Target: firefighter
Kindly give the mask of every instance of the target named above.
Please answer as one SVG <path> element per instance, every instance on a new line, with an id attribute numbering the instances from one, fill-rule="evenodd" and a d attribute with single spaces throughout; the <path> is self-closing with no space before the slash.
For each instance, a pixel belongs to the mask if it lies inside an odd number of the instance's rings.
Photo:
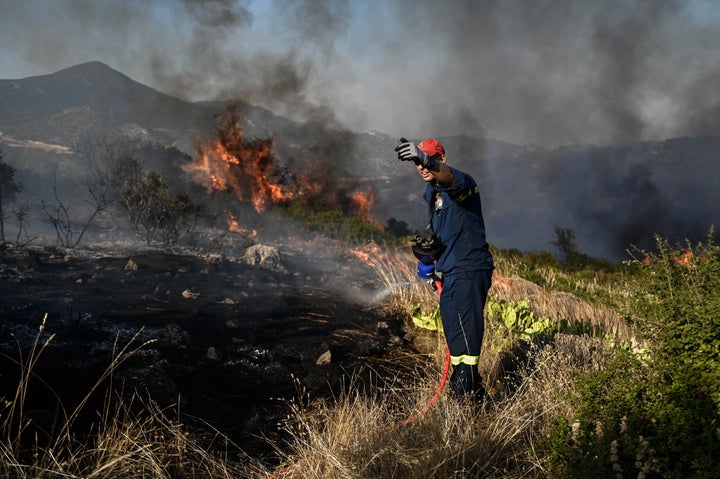
<path id="1" fill-rule="evenodd" d="M 425 237 L 412 248 L 418 260 L 418 276 L 425 279 L 441 278 L 440 311 L 444 333 L 450 352 L 453 371 L 450 380 L 451 389 L 459 395 L 476 395 L 480 400 L 487 397 L 478 368 L 479 358 L 484 332 L 484 307 L 491 284 L 494 262 L 487 242 L 478 186 L 470 175 L 446 164 L 446 156 L 444 146 L 437 139 L 429 138 L 416 144 L 402 138 L 395 150 L 400 160 L 414 162 L 418 173 L 427 186 L 424 196 L 428 207 L 429 222 Z"/>

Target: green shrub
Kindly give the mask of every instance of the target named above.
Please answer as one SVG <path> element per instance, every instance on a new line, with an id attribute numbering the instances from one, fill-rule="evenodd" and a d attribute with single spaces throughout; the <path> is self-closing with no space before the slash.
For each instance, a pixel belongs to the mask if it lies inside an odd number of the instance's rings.
<path id="1" fill-rule="evenodd" d="M 632 314 L 640 339 L 648 345 L 647 351 L 636 351 L 626 348 L 620 350 L 604 370 L 582 376 L 577 385 L 577 395 L 574 399 L 575 417 L 571 420 L 557 418 L 548 443 L 552 460 L 560 477 L 664 477 L 703 478 L 720 477 L 720 294 L 720 267 L 718 247 L 712 243 L 712 231 L 706 244 L 700 244 L 694 249 L 673 247 L 658 238 L 658 253 L 643 253 L 642 270 L 643 279 L 633 293 Z"/>
<path id="2" fill-rule="evenodd" d="M 192 202 L 187 193 L 172 193 L 162 177 L 158 173 L 151 171 L 138 183 L 122 189 L 120 193 L 120 205 L 127 214 L 132 228 L 137 232 L 143 234 L 148 245 L 155 241 L 159 242 L 164 246 L 176 243 L 180 235 L 184 220 L 199 210 Z"/>
<path id="3" fill-rule="evenodd" d="M 510 351 L 522 341 L 530 342 L 535 338 L 553 331 L 548 317 L 536 318 L 530 307 L 529 299 L 514 301 L 494 298 L 491 294 L 486 303 L 487 318 L 493 327 L 493 346 L 500 352 Z"/>
<path id="4" fill-rule="evenodd" d="M 322 197 L 303 198 L 291 201 L 286 205 L 276 207 L 276 212 L 287 215 L 299 221 L 307 228 L 331 238 L 352 242 L 358 242 L 366 240 L 386 240 L 390 235 L 384 232 L 383 228 L 373 223 L 359 218 L 349 212 L 344 211 L 342 207 L 331 205 Z"/>

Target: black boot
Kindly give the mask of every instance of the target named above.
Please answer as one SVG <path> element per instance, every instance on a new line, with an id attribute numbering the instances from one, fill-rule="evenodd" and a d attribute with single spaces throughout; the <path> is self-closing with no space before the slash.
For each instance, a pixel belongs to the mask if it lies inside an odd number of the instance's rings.
<path id="1" fill-rule="evenodd" d="M 489 397 L 483 385 L 482 379 L 476 366 L 464 364 L 456 365 L 450 378 L 450 386 L 454 393 L 460 396 L 473 396 L 478 398 L 478 400 L 483 401 Z"/>

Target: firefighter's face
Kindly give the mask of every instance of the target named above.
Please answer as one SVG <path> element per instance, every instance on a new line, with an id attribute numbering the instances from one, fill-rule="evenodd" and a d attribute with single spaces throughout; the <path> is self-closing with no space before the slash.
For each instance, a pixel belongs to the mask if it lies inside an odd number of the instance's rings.
<path id="1" fill-rule="evenodd" d="M 425 168 L 421 165 L 416 165 L 417 170 L 423 181 L 428 182 L 433 181 L 434 177 L 431 171 Z M 446 157 L 443 153 L 439 158 L 435 158 L 436 161 L 440 161 L 441 163 L 445 163 Z"/>

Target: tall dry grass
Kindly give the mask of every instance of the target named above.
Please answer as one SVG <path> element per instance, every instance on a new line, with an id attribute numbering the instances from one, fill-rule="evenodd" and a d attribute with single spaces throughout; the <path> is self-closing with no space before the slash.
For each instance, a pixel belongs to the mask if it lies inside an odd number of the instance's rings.
<path id="1" fill-rule="evenodd" d="M 513 368 L 513 378 L 491 403 L 481 404 L 457 397 L 446 391 L 432 408 L 406 425 L 397 427 L 405 418 L 412 417 L 428 403 L 440 381 L 444 342 L 441 333 L 415 331 L 415 347 L 433 361 L 413 376 L 399 375 L 390 387 L 386 383 L 369 395 L 352 387 L 333 401 L 293 402 L 285 426 L 288 447 L 277 449 L 282 464 L 273 471 L 266 470 L 258 463 L 252 473 L 258 477 L 279 478 L 478 478 L 527 478 L 546 477 L 545 459 L 536 452 L 536 443 L 548 433 L 548 419 L 557 414 L 574 416 L 567 398 L 573 394 L 573 380 L 581 372 L 602 367 L 612 354 L 606 336 L 633 338 L 618 315 L 609 309 L 597 308 L 566 293 L 552 293 L 519 278 L 506 276 L 499 268 L 494 277 L 493 296 L 510 300 L 529 299 L 536 314 L 575 325 L 590 325 L 604 333 L 600 337 L 587 334 L 556 334 L 550 343 L 529 346 L 522 363 Z M 387 306 L 388 314 L 408 313 L 415 304 L 434 304 L 438 296 L 429 286 L 415 283 L 415 263 L 411 256 L 399 252 L 397 257 L 376 259 L 378 274 L 388 286 L 395 286 Z M 503 358 L 493 353 L 487 333 L 479 367 L 485 378 L 491 379 L 504 371 Z M 412 322 L 406 319 L 407 328 L 413 328 Z"/>
<path id="2" fill-rule="evenodd" d="M 605 336 L 634 337 L 613 310 L 595 307 L 566 293 L 552 293 L 498 268 L 491 293 L 499 298 L 513 300 L 529 298 L 536 313 L 556 321 L 595 326 L 586 331 L 602 331 L 601 335 L 558 333 L 548 343 L 529 345 L 508 377 L 506 358 L 494 353 L 487 333 L 479 367 L 487 381 L 500 380 L 503 389 L 484 405 L 453 396 L 446 388 L 431 408 L 425 409 L 442 383 L 445 348 L 442 333 L 417 330 L 408 317 L 412 304 L 436 305 L 438 293 L 415 279 L 415 262 L 410 255 L 399 253 L 376 258 L 376 269 L 387 287 L 386 314 L 404 321 L 408 338 L 412 338 L 415 353 L 396 355 L 382 371 L 398 371 L 372 385 L 354 383 L 360 375 L 349 377 L 349 384 L 334 398 L 309 398 L 299 385 L 296 398 L 287 403 L 289 413 L 282 424 L 282 442 L 273 441 L 274 457 L 248 457 L 216 431 L 201 437 L 178 421 L 179 411 L 159 409 L 153 402 L 134 396 L 131 401 L 109 392 L 91 430 L 79 436 L 73 426 L 87 400 L 80 403 L 74 410 L 58 414 L 58 425 L 41 441 L 39 436 L 27 438 L 34 425 L 24 405 L 34 365 L 52 337 L 37 341 L 28 356 L 17 360 L 22 373 L 16 396 L 0 404 L 0 476 L 17 478 L 261 478 L 265 479 L 292 478 L 532 478 L 547 477 L 546 460 L 536 447 L 549 431 L 549 419 L 556 414 L 574 417 L 568 398 L 574 394 L 573 379 L 583 371 L 600 368 L 612 353 Z M 111 381 L 113 371 L 139 347 L 131 344 L 119 349 L 105 373 L 93 390 Z M 226 450 L 215 447 L 224 441 Z"/>
<path id="3" fill-rule="evenodd" d="M 477 478 L 520 478 L 545 477 L 544 459 L 535 453 L 535 442 L 546 434 L 547 421 L 552 415 L 562 413 L 572 415 L 564 396 L 572 389 L 572 381 L 578 372 L 601 365 L 610 353 L 599 338 L 561 336 L 553 343 L 535 351 L 534 367 L 521 370 L 519 385 L 510 395 L 494 403 L 483 405 L 446 394 L 422 416 L 402 427 L 395 426 L 426 404 L 439 380 L 439 370 L 427 371 L 410 382 L 404 380 L 394 388 L 386 387 L 369 396 L 351 388 L 333 401 L 294 402 L 285 424 L 289 449 L 277 449 L 283 463 L 273 472 L 264 470 L 260 464 L 254 472 L 255 477 L 292 478 Z"/>
<path id="4" fill-rule="evenodd" d="M 0 478 L 69 479 L 217 478 L 235 478 L 244 473 L 237 464 L 226 460 L 200 444 L 207 444 L 172 417 L 174 411 L 161 409 L 153 402 L 133 394 L 128 398 L 112 387 L 112 375 L 125 361 L 146 345 L 136 343 L 139 332 L 124 347 L 116 343 L 111 362 L 82 399 L 68 411 L 62 403 L 62 398 L 56 396 L 57 402 L 47 406 L 55 412 L 53 417 L 41 417 L 25 408 L 31 383 L 43 380 L 35 376 L 35 368 L 44 350 L 55 337 L 44 333 L 45 323 L 43 319 L 34 343 L 25 356 L 18 344 L 18 356 L 15 361 L 19 369 L 18 384 L 13 398 L 2 398 L 0 405 Z M 103 407 L 96 411 L 89 411 L 91 396 L 105 393 Z M 90 425 L 78 426 L 78 417 L 88 413 L 96 418 Z"/>

